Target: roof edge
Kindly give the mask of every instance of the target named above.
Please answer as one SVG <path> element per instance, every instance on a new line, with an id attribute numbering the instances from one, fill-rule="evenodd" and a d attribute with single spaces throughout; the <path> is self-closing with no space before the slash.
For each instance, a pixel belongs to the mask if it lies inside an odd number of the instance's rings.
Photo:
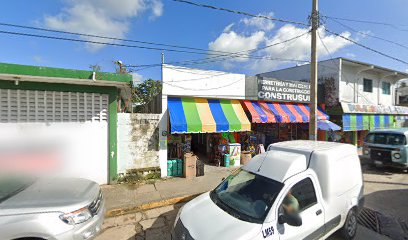
<path id="1" fill-rule="evenodd" d="M 23 65 L 7 63 L 0 63 L 0 74 L 6 74 L 28 76 L 40 77 L 51 78 L 55 78 L 78 79 L 93 79 L 93 71 L 68 69 L 37 66 L 27 65 Z M 95 76 L 95 80 L 115 82 L 120 82 L 127 83 L 132 81 L 132 76 L 129 74 L 122 74 L 102 72 L 97 72 Z"/>

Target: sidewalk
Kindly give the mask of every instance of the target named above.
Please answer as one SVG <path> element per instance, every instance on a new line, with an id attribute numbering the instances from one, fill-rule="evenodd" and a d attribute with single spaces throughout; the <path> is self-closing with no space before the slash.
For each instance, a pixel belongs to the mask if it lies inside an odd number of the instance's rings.
<path id="1" fill-rule="evenodd" d="M 105 204 L 107 211 L 105 216 L 109 217 L 126 214 L 127 213 L 140 211 L 184 201 L 187 201 L 199 194 L 210 190 L 216 187 L 221 182 L 222 178 L 226 177 L 236 169 L 210 166 L 206 165 L 205 168 L 205 175 L 203 176 L 192 179 L 178 178 L 179 177 L 157 180 L 154 184 L 136 185 L 121 184 L 115 185 L 105 185 L 101 187 L 105 198 Z"/>
<path id="2" fill-rule="evenodd" d="M 216 187 L 221 182 L 222 178 L 226 177 L 236 169 L 234 168 L 228 168 L 205 165 L 205 175 L 191 180 L 179 177 L 163 179 L 157 180 L 154 184 L 136 185 L 123 184 L 113 185 L 105 185 L 101 186 L 106 201 L 105 203 L 107 211 L 105 216 L 109 217 L 121 215 L 125 214 L 173 204 L 190 200 L 201 193 L 206 192 Z M 361 156 L 361 148 L 357 150 Z"/>

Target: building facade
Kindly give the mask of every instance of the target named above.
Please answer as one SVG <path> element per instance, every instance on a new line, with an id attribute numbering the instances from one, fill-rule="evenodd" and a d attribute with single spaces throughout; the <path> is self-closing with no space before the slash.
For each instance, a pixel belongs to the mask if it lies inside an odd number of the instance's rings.
<path id="1" fill-rule="evenodd" d="M 2 169 L 27 171 L 56 176 L 78 177 L 90 179 L 100 184 L 105 184 L 113 181 L 117 174 L 117 119 L 118 99 L 128 99 L 130 93 L 129 84 L 132 80 L 131 75 L 32 66 L 0 63 L 0 133 L 0 157 L 3 165 Z"/>
<path id="2" fill-rule="evenodd" d="M 286 140 L 308 138 L 307 129 L 310 113 L 308 103 L 310 96 L 310 84 L 297 81 L 285 81 L 274 79 L 253 77 L 242 74 L 203 70 L 167 65 L 163 65 L 162 113 L 159 126 L 159 149 L 161 176 L 168 176 L 172 174 L 170 165 L 182 159 L 183 153 L 192 151 L 210 164 L 217 165 L 217 160 L 220 152 L 224 153 L 225 147 L 230 149 L 225 151 L 233 157 L 238 150 L 232 152 L 231 147 L 239 146 L 242 152 L 255 151 L 254 147 L 262 144 L 266 147 L 271 143 Z M 317 114 L 319 119 L 328 119 L 327 115 L 320 109 Z M 240 165 L 239 156 L 235 164 Z"/>
<path id="3" fill-rule="evenodd" d="M 390 69 L 370 64 L 344 58 L 337 58 L 324 61 L 318 62 L 318 74 L 319 88 L 323 95 L 320 101 L 328 107 L 327 111 L 333 121 L 343 126 L 343 133 L 345 141 L 361 145 L 367 131 L 374 128 L 384 128 L 400 126 L 406 115 L 406 109 L 401 107 L 397 107 L 396 84 L 399 80 L 408 78 L 408 74 Z M 299 81 L 310 81 L 310 64 L 258 74 L 259 77 L 269 77 Z"/>

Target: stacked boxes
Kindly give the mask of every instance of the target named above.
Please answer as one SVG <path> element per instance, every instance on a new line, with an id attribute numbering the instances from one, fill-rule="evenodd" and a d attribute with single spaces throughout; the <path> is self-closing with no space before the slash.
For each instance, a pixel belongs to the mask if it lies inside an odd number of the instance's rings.
<path id="1" fill-rule="evenodd" d="M 196 156 L 191 153 L 185 153 L 184 156 L 184 166 L 183 170 L 184 174 L 184 177 L 188 178 L 192 178 L 196 177 L 196 166 L 197 156 Z"/>
<path id="2" fill-rule="evenodd" d="M 181 159 L 172 159 L 167 161 L 167 176 L 182 176 L 183 174 L 183 160 Z"/>

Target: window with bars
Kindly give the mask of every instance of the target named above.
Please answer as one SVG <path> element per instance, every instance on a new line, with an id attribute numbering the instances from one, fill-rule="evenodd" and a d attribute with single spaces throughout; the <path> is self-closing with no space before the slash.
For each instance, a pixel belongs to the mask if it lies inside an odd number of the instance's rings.
<path id="1" fill-rule="evenodd" d="M 46 91 L 24 90 L 0 89 L 0 122 L 6 123 L 9 122 L 75 122 L 98 121 L 107 121 L 108 95 L 104 94 L 94 93 L 66 92 Z"/>

